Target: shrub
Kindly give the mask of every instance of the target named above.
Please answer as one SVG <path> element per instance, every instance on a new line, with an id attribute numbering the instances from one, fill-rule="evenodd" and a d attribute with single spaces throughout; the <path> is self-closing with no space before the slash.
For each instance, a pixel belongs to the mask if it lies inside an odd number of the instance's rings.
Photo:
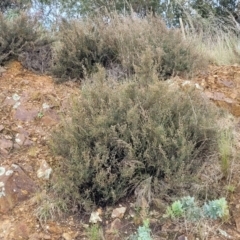
<path id="1" fill-rule="evenodd" d="M 203 208 L 204 212 L 204 214 L 205 216 L 212 219 L 223 218 L 229 215 L 227 202 L 226 202 L 225 198 L 215 200 L 211 201 L 210 200 L 207 204 L 206 202 Z"/>
<path id="2" fill-rule="evenodd" d="M 199 207 L 196 203 L 193 197 L 187 196 L 189 197 L 184 197 L 179 200 L 172 203 L 172 205 L 167 208 L 167 216 L 168 216 L 174 219 L 175 218 L 185 217 L 185 219 L 192 222 L 195 221 L 199 221 L 204 218 L 209 219 L 215 220 L 219 218 L 223 219 L 228 217 L 229 216 L 227 200 L 226 202 L 225 198 L 221 198 L 216 200 L 209 201 L 208 203 L 205 202 L 203 206 Z"/>
<path id="3" fill-rule="evenodd" d="M 139 79 L 131 83 L 119 84 L 106 80 L 105 72 L 101 68 L 99 73 L 91 79 L 92 84 L 88 83 L 83 85 L 81 97 L 74 99 L 69 107 L 70 117 L 64 117 L 61 129 L 55 131 L 52 136 L 52 149 L 57 155 L 61 155 L 63 159 L 57 171 L 53 189 L 65 201 L 82 207 L 86 210 L 93 205 L 114 204 L 120 199 L 132 193 L 136 186 L 146 178 L 153 177 L 153 186 L 155 193 L 159 190 L 162 194 L 166 194 L 165 190 L 159 183 L 164 183 L 175 196 L 184 188 L 189 190 L 189 184 L 209 155 L 213 154 L 217 148 L 216 134 L 217 128 L 214 119 L 218 116 L 215 110 L 195 92 L 173 92 L 166 83 L 158 82 L 147 83 L 147 79 Z"/>
<path id="4" fill-rule="evenodd" d="M 37 22 L 37 19 L 31 18 L 22 12 L 21 14 L 10 18 L 0 13 L 0 64 L 13 59 L 19 59 L 23 65 L 29 69 L 42 72 L 42 73 L 50 69 L 52 58 L 52 54 L 51 45 L 52 41 Z"/>
<path id="5" fill-rule="evenodd" d="M 196 52 L 194 45 L 191 41 L 185 41 L 181 36 L 180 32 L 176 30 L 167 29 L 165 25 L 159 17 L 153 17 L 149 16 L 143 19 L 132 16 L 120 16 L 116 14 L 107 14 L 110 20 L 107 23 L 102 15 L 91 19 L 89 18 L 79 21 L 63 21 L 60 27 L 59 33 L 60 44 L 56 47 L 55 64 L 52 70 L 53 74 L 60 80 L 66 80 L 70 78 L 83 78 L 86 73 L 88 75 L 96 71 L 96 64 L 100 64 L 107 68 L 111 68 L 112 65 L 116 66 L 120 66 L 121 71 L 126 72 L 130 74 L 134 73 L 134 66 L 139 65 L 139 61 L 146 52 L 146 50 L 150 51 L 154 63 L 157 67 L 158 73 L 163 79 L 179 73 L 184 74 L 190 74 L 196 70 L 196 68 L 200 69 L 207 66 L 208 61 Z"/>
<path id="6" fill-rule="evenodd" d="M 63 21 L 60 27 L 59 37 L 60 41 L 58 48 L 56 48 L 55 60 L 55 64 L 52 70 L 53 74 L 59 78 L 65 80 L 69 78 L 83 78 L 85 73 L 89 74 L 93 72 L 96 68 L 96 64 L 100 62 L 107 64 L 107 58 L 113 61 L 113 57 L 110 55 L 110 51 L 108 54 L 104 54 L 104 50 L 101 45 L 102 37 L 98 37 L 99 33 L 95 28 L 94 25 L 89 22 L 83 22 L 73 21 L 71 22 Z"/>
<path id="7" fill-rule="evenodd" d="M 151 230 L 149 226 L 149 220 L 144 220 L 143 225 L 144 226 L 139 226 L 137 232 L 137 234 L 133 235 L 132 235 L 127 239 L 132 240 L 152 240 L 153 238 L 151 236 Z"/>

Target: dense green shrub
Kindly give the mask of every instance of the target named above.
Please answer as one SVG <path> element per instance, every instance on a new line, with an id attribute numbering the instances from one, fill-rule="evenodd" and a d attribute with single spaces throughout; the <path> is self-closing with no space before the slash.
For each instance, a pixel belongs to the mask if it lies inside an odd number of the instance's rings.
<path id="1" fill-rule="evenodd" d="M 146 52 L 146 48 L 151 52 L 151 56 L 157 68 L 159 75 L 164 78 L 180 73 L 185 74 L 193 73 L 198 67 L 198 70 L 207 65 L 208 61 L 196 51 L 194 44 L 189 41 L 185 41 L 178 30 L 171 29 L 167 29 L 160 17 L 153 17 L 149 16 L 143 19 L 131 16 L 124 17 L 114 14 L 110 14 L 109 19 L 106 23 L 106 18 L 99 16 L 91 19 L 89 18 L 78 21 L 70 21 L 68 22 L 64 20 L 60 27 L 58 34 L 60 42 L 55 49 L 55 64 L 52 71 L 55 76 L 62 81 L 71 78 L 83 78 L 85 74 L 93 73 L 96 69 L 96 64 L 100 64 L 109 69 L 113 65 L 119 65 L 121 70 L 129 74 L 134 73 L 134 66 L 139 64 L 139 61 Z"/>
<path id="2" fill-rule="evenodd" d="M 103 49 L 101 42 L 102 41 L 101 37 L 98 37 L 99 31 L 94 28 L 94 26 L 87 22 L 85 23 L 81 23 L 77 21 L 73 21 L 69 23 L 64 20 L 60 27 L 59 37 L 60 43 L 56 49 L 55 60 L 55 64 L 52 70 L 53 74 L 58 77 L 65 80 L 69 78 L 83 78 L 85 73 L 89 73 L 93 72 L 96 68 L 96 64 L 100 62 L 104 63 L 105 65 L 109 62 L 114 59 L 114 53 L 108 52 L 108 49 Z M 103 46 L 107 48 L 107 45 Z"/>
<path id="3" fill-rule="evenodd" d="M 189 189 L 191 178 L 196 175 L 203 163 L 208 159 L 207 157 L 215 152 L 217 147 L 216 134 L 217 128 L 214 120 L 217 114 L 213 107 L 195 92 L 184 92 L 171 90 L 165 82 L 154 81 L 150 84 L 147 79 L 140 76 L 137 80 L 122 84 L 107 80 L 104 72 L 101 68 L 99 73 L 91 79 L 91 83 L 83 84 L 81 97 L 74 99 L 69 108 L 70 117 L 64 118 L 61 128 L 52 134 L 52 147 L 55 153 L 63 158 L 57 171 L 53 188 L 65 202 L 76 204 L 86 209 L 93 204 L 102 205 L 114 203 L 131 193 L 140 182 L 152 175 L 154 192 L 159 191 L 163 194 L 167 193 L 158 183 L 163 183 L 169 186 L 173 195 L 179 194 L 183 188 Z"/>
<path id="4" fill-rule="evenodd" d="M 40 26 L 35 18 L 34 19 L 23 13 L 12 17 L 10 17 L 0 14 L 0 64 L 13 59 L 19 59 L 23 65 L 29 69 L 42 72 L 48 71 L 51 65 L 52 57 L 52 53 L 51 44 L 53 41 L 44 30 Z"/>

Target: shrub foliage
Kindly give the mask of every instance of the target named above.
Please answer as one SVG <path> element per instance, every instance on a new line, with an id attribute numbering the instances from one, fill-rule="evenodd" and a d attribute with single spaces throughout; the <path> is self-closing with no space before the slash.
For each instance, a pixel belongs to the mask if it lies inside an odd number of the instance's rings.
<path id="1" fill-rule="evenodd" d="M 155 17 L 149 16 L 143 19 L 132 16 L 121 17 L 115 14 L 106 14 L 110 15 L 107 21 L 103 16 L 96 17 L 91 19 L 89 18 L 79 21 L 72 21 L 68 22 L 64 20 L 58 33 L 60 43 L 56 49 L 55 60 L 55 64 L 53 68 L 53 73 L 58 79 L 65 80 L 71 78 L 83 78 L 85 74 L 93 73 L 96 69 L 96 64 L 100 64 L 107 68 L 112 65 L 119 65 L 121 70 L 127 71 L 129 74 L 134 73 L 134 65 L 138 65 L 139 61 L 148 49 L 151 53 L 151 56 L 157 68 L 159 75 L 164 78 L 180 73 L 187 74 L 194 72 L 196 68 L 200 69 L 206 66 L 207 62 L 200 54 L 196 52 L 195 48 L 192 42 L 183 40 L 179 31 L 171 29 L 167 29 L 160 17 Z"/>
<path id="2" fill-rule="evenodd" d="M 157 183 L 162 182 L 168 186 L 174 194 L 180 193 L 178 187 L 189 187 L 188 183 L 206 160 L 206 156 L 214 153 L 216 149 L 216 127 L 214 127 L 214 113 L 217 117 L 215 110 L 195 92 L 175 92 L 168 87 L 167 83 L 155 81 L 145 84 L 149 80 L 140 78 L 130 83 L 119 84 L 106 80 L 104 71 L 101 69 L 97 76 L 92 79 L 93 84 L 87 83 L 83 85 L 81 97 L 74 99 L 69 110 L 71 118 L 64 118 L 61 129 L 54 132 L 52 136 L 52 147 L 55 153 L 62 156 L 62 160 L 56 174 L 54 189 L 66 202 L 76 204 L 86 209 L 95 204 L 99 205 L 112 204 L 131 193 L 141 181 L 152 176 L 153 182 L 153 188 L 155 192 L 164 191 Z"/>
<path id="3" fill-rule="evenodd" d="M 41 72 L 42 73 L 50 69 L 52 58 L 52 54 L 51 43 L 53 42 L 48 35 L 41 27 L 37 22 L 37 19 L 32 18 L 23 13 L 21 14 L 10 18 L 6 15 L 0 14 L 0 64 L 13 59 L 19 59 L 23 65 L 29 69 Z"/>

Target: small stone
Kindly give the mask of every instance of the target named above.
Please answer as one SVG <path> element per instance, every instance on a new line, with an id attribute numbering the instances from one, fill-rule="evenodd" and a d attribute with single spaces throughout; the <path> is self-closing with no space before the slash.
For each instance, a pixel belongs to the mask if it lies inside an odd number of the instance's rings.
<path id="1" fill-rule="evenodd" d="M 114 209 L 112 213 L 111 218 L 123 218 L 124 215 L 126 211 L 126 207 L 122 207 Z"/>
<path id="2" fill-rule="evenodd" d="M 20 100 L 21 97 L 16 93 L 12 95 L 13 100 L 16 101 Z"/>
<path id="3" fill-rule="evenodd" d="M 73 239 L 70 233 L 63 233 L 62 236 L 65 240 L 72 240 Z"/>
<path id="4" fill-rule="evenodd" d="M 50 177 L 51 172 L 52 174 L 52 169 L 47 163 L 45 160 L 42 160 L 40 166 L 40 167 L 37 172 L 37 174 L 38 178 L 42 178 L 46 180 L 48 180 Z"/>
<path id="5" fill-rule="evenodd" d="M 102 222 L 102 220 L 99 215 L 99 213 L 97 210 L 96 212 L 92 212 L 90 218 L 89 222 L 92 223 Z"/>
<path id="6" fill-rule="evenodd" d="M 136 214 L 135 213 L 131 208 L 129 211 L 130 218 L 131 216 L 132 218 L 135 217 Z"/>
<path id="7" fill-rule="evenodd" d="M 47 103 L 43 103 L 42 106 L 43 109 L 49 109 L 50 107 Z"/>
<path id="8" fill-rule="evenodd" d="M 182 235 L 178 237 L 178 240 L 188 240 L 186 236 Z"/>
<path id="9" fill-rule="evenodd" d="M 218 229 L 219 233 L 224 237 L 228 239 L 232 239 L 232 237 L 225 231 L 221 229 Z"/>
<path id="10" fill-rule="evenodd" d="M 25 135 L 21 133 L 17 133 L 15 139 L 16 143 L 20 145 L 23 145 L 25 141 Z"/>
<path id="11" fill-rule="evenodd" d="M 19 102 L 17 102 L 13 105 L 13 109 L 17 109 L 21 104 L 21 102 L 17 101 Z"/>

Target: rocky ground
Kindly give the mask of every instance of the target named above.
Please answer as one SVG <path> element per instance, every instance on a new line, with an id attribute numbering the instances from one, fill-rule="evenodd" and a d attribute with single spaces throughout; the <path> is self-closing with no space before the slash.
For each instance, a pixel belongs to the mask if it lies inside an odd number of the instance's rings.
<path id="1" fill-rule="evenodd" d="M 55 84 L 50 76 L 37 75 L 24 69 L 20 63 L 13 61 L 3 68 L 0 67 L 0 156 L 0 240 L 9 240 L 28 239 L 32 240 L 45 239 L 63 239 L 67 240 L 74 239 L 89 239 L 89 222 L 90 216 L 70 216 L 63 220 L 42 222 L 38 219 L 35 214 L 40 196 L 45 194 L 44 187 L 47 183 L 56 163 L 48 147 L 47 142 L 51 130 L 59 124 L 60 113 L 68 110 L 67 102 L 70 97 L 79 93 L 79 85 L 71 81 L 60 85 Z M 234 123 L 237 130 L 240 113 L 240 66 L 227 66 L 215 67 L 211 66 L 208 71 L 200 73 L 196 79 L 190 82 L 176 79 L 183 87 L 193 85 L 219 106 L 225 108 L 235 116 Z M 91 222 L 101 218 L 104 229 L 104 234 L 99 231 L 99 240 L 103 234 L 107 240 L 122 239 L 137 228 L 140 223 L 131 207 L 129 200 L 116 207 L 93 212 Z M 208 239 L 240 239 L 240 188 L 238 174 L 234 175 L 235 191 L 228 199 L 230 206 L 231 219 L 223 225 L 219 223 L 212 236 L 210 234 Z M 160 226 L 153 216 L 151 227 L 154 231 L 155 239 L 191 239 L 191 235 L 177 230 L 177 226 L 172 226 L 170 222 Z M 171 238 L 169 232 L 174 232 Z"/>

